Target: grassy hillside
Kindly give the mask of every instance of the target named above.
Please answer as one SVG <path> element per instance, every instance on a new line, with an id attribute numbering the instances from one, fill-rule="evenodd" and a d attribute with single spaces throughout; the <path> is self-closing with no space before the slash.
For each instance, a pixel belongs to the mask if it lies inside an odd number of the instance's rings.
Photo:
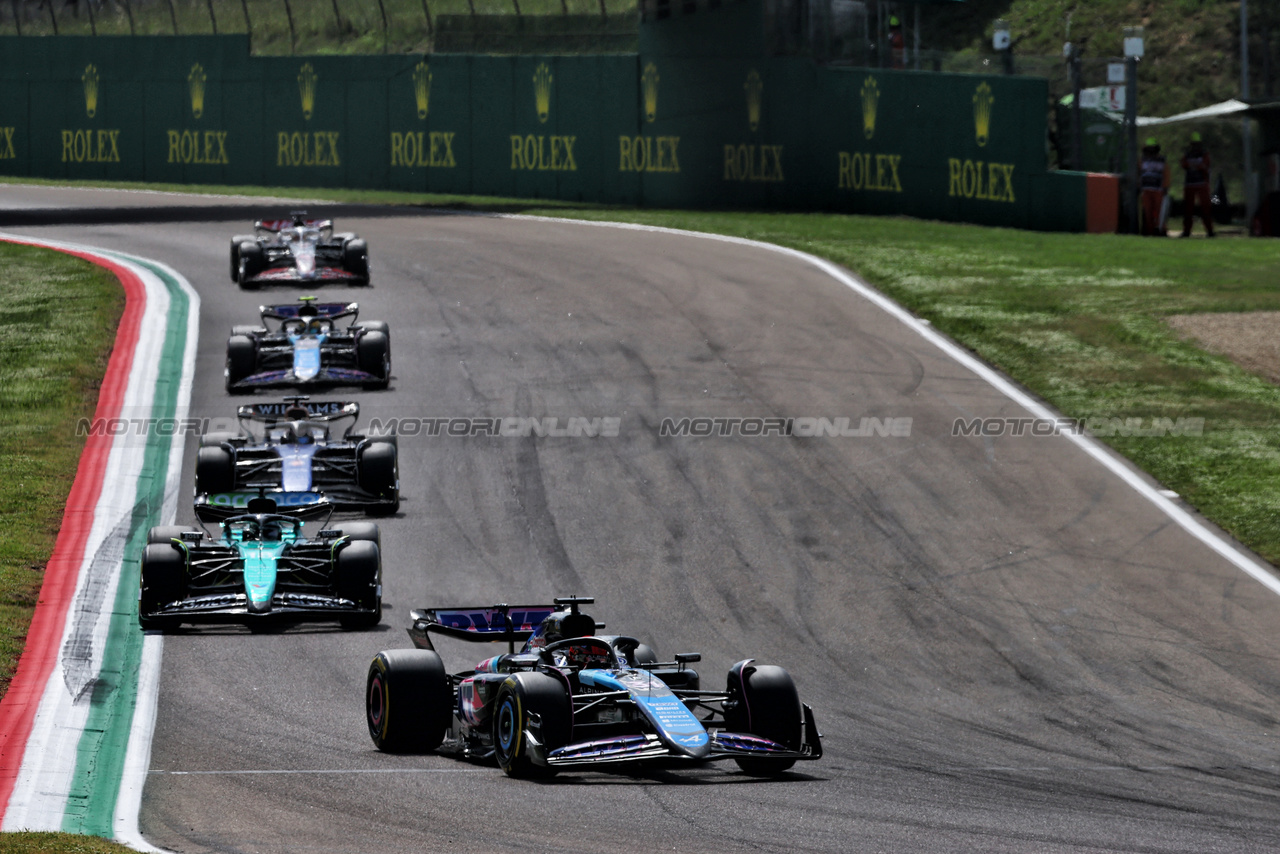
<path id="1" fill-rule="evenodd" d="M 1052 87 L 1057 97 L 1069 91 L 1064 62 L 1060 60 L 1063 43 L 1069 39 L 1083 49 L 1085 85 L 1104 85 L 1107 59 L 1122 57 L 1123 28 L 1130 26 L 1144 26 L 1146 56 L 1140 64 L 1138 83 L 1139 114 L 1151 116 L 1171 115 L 1240 95 L 1239 3 L 1222 0 L 1019 0 L 969 0 L 953 6 L 925 8 L 922 20 L 922 45 L 942 50 L 990 54 L 992 23 L 1001 17 L 1010 23 L 1015 55 L 1032 64 L 1030 57 L 1046 57 L 1044 64 L 1055 71 Z M 1203 135 L 1216 163 L 1234 186 L 1240 186 L 1242 147 L 1239 120 L 1216 120 L 1154 128 L 1140 133 L 1157 137 L 1167 153 L 1180 154 L 1194 130 Z M 1254 0 L 1250 4 L 1251 94 L 1257 97 L 1275 90 L 1275 72 L 1271 71 L 1272 83 L 1266 81 L 1264 29 L 1268 16 L 1276 16 L 1274 0 Z M 1180 195 L 1179 174 L 1175 172 L 1175 195 Z"/>

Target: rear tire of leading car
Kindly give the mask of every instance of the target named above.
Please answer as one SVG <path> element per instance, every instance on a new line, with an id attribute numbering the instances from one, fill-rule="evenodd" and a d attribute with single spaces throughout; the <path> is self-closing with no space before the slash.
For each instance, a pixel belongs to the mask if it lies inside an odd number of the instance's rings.
<path id="1" fill-rule="evenodd" d="M 230 443 L 240 438 L 240 434 L 227 431 L 216 431 L 203 434 L 200 440 L 200 447 L 218 447 L 225 443 Z"/>
<path id="2" fill-rule="evenodd" d="M 146 546 L 141 561 L 139 607 L 139 623 L 143 630 L 170 630 L 178 627 L 180 620 L 172 616 L 156 616 L 154 612 L 166 605 L 182 598 L 185 585 L 186 563 L 184 553 L 176 544 L 169 543 L 152 543 Z"/>
<path id="3" fill-rule="evenodd" d="M 240 266 L 241 244 L 246 242 L 257 243 L 253 235 L 237 235 L 231 238 L 230 249 L 230 277 L 232 282 L 238 282 Z"/>
<path id="4" fill-rule="evenodd" d="M 725 723 L 727 731 L 746 733 L 766 738 L 793 750 L 799 750 L 802 742 L 802 712 L 797 690 L 788 672 L 779 666 L 749 664 L 741 669 L 741 680 L 733 670 L 729 673 L 728 692 L 733 698 L 733 706 L 725 712 Z M 794 765 L 796 759 L 762 758 L 736 758 L 735 763 L 750 776 L 768 777 L 782 774 Z"/>
<path id="5" fill-rule="evenodd" d="M 235 486 L 235 462 L 233 454 L 222 446 L 206 446 L 198 449 L 195 473 L 195 491 L 197 495 L 231 492 Z"/>
<path id="6" fill-rule="evenodd" d="M 359 336 L 357 343 L 357 362 L 360 370 L 376 378 L 373 382 L 366 383 L 369 388 L 383 389 L 388 386 L 390 377 L 390 360 L 389 337 L 381 331 L 367 331 Z"/>
<path id="7" fill-rule="evenodd" d="M 228 392 L 234 394 L 243 393 L 240 389 L 236 389 L 235 385 L 253 374 L 256 370 L 257 354 L 255 341 L 251 337 L 243 335 L 232 335 L 228 340 L 226 362 L 226 387 Z"/>
<path id="8" fill-rule="evenodd" d="M 369 666 L 366 687 L 366 720 L 371 738 L 380 751 L 391 753 L 416 753 L 434 750 L 443 742 L 450 725 L 453 709 L 453 690 L 439 655 L 432 650 L 398 649 L 379 652 Z"/>
<path id="9" fill-rule="evenodd" d="M 367 512 L 372 515 L 390 515 L 396 513 L 399 508 L 397 448 L 389 442 L 372 442 L 363 447 L 357 461 L 357 480 L 361 489 L 378 496 L 390 503 L 368 507 Z"/>
<path id="10" fill-rule="evenodd" d="M 184 526 L 153 526 L 148 533 L 148 545 L 160 544 L 171 545 L 173 540 L 180 539 L 182 534 L 187 532 L 202 533 L 196 528 Z"/>
<path id="11" fill-rule="evenodd" d="M 356 629 L 373 627 L 381 623 L 382 609 L 380 592 L 380 552 L 377 543 L 364 540 L 357 540 L 340 547 L 336 557 L 336 591 L 338 596 L 350 600 L 368 613 L 340 617 L 342 627 Z"/>
<path id="12" fill-rule="evenodd" d="M 340 530 L 350 541 L 367 541 L 375 543 L 380 547 L 380 530 L 377 524 L 369 522 L 352 521 L 343 523 Z"/>
<path id="13" fill-rule="evenodd" d="M 571 736 L 573 711 L 572 700 L 565 685 L 553 677 L 543 673 L 524 672 L 511 675 L 500 687 L 495 702 L 493 720 L 493 744 L 498 764 L 508 776 L 519 778 L 549 777 L 557 773 L 555 768 L 533 763 L 525 732 L 535 714 L 540 722 L 540 737 L 546 753 L 568 743 Z"/>
<path id="14" fill-rule="evenodd" d="M 368 284 L 370 279 L 367 242 L 359 237 L 345 242 L 342 251 L 342 265 L 347 272 L 357 277 L 362 284 Z"/>

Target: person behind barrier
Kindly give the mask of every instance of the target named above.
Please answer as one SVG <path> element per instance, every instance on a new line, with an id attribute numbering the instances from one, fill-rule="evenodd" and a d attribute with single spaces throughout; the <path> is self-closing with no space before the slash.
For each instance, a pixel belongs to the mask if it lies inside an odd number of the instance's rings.
<path id="1" fill-rule="evenodd" d="M 1192 134 L 1190 144 L 1181 160 L 1184 176 L 1183 226 L 1181 237 L 1190 237 L 1196 206 L 1199 206 L 1202 220 L 1208 237 L 1214 237 L 1214 228 L 1211 216 L 1211 203 L 1209 184 L 1211 162 L 1210 157 L 1202 141 L 1201 135 L 1197 132 Z"/>
<path id="2" fill-rule="evenodd" d="M 900 20 L 895 16 L 891 16 L 889 20 L 889 41 L 891 61 L 891 67 L 895 69 L 905 69 L 905 39 Z"/>
<path id="3" fill-rule="evenodd" d="M 1164 231 L 1162 224 L 1162 209 L 1164 200 L 1170 181 L 1170 177 L 1165 157 L 1160 152 L 1160 146 L 1154 138 L 1148 138 L 1143 148 L 1139 168 L 1139 184 L 1141 191 L 1141 235 L 1162 235 Z"/>

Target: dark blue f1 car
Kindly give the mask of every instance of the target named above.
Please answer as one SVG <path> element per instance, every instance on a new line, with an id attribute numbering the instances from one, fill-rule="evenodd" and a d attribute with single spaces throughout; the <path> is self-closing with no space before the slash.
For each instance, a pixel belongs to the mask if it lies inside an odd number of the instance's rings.
<path id="1" fill-rule="evenodd" d="M 602 626 L 578 608 L 594 599 L 573 597 L 555 600 L 554 606 L 507 606 L 414 610 L 409 634 L 416 648 L 381 651 L 370 664 L 366 686 L 367 725 L 376 747 L 387 752 L 424 752 L 438 749 L 471 759 L 495 759 L 508 775 L 518 777 L 549 776 L 560 769 L 642 761 L 677 763 L 732 759 L 749 775 L 774 776 L 791 768 L 795 761 L 820 759 L 823 750 L 811 707 L 801 704 L 791 676 L 783 668 L 740 661 L 729 669 L 725 691 L 700 691 L 699 675 L 687 665 L 701 660 L 699 654 L 678 654 L 673 661 L 660 662 L 651 648 L 632 637 L 594 634 Z M 509 652 L 483 661 L 472 670 L 449 675 L 432 644 L 431 634 L 473 641 L 507 641 Z"/>

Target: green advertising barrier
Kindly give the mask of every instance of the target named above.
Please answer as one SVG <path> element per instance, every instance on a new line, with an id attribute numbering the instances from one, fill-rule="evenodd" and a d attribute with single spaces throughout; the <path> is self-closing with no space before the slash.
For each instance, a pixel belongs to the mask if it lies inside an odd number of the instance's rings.
<path id="1" fill-rule="evenodd" d="M 673 206 L 824 210 L 903 215 L 1006 226 L 1077 230 L 1085 227 L 1084 176 L 1046 170 L 1046 80 L 821 67 L 805 59 L 738 54 L 703 38 L 662 40 L 663 22 L 643 28 L 641 55 L 516 57 L 451 55 L 250 57 L 244 36 L 0 38 L 0 175 L 192 183 L 371 188 Z M 715 23 L 713 10 L 687 20 L 694 33 Z M 750 0 L 724 8 L 738 19 L 752 8 Z M 684 41 L 706 46 L 704 55 L 679 53 Z"/>

